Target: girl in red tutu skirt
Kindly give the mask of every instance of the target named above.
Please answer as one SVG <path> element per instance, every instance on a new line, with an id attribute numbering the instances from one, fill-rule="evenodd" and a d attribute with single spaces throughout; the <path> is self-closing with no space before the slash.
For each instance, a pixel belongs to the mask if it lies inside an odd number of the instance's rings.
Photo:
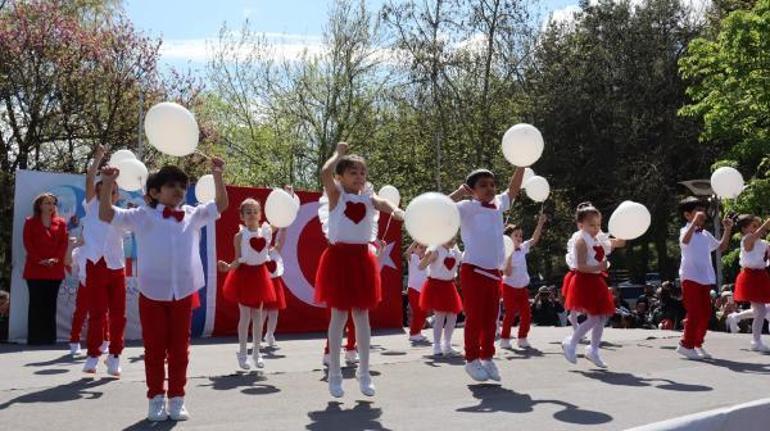
<path id="1" fill-rule="evenodd" d="M 253 365 L 258 368 L 264 368 L 264 362 L 259 349 L 261 335 L 262 309 L 264 303 L 275 301 L 276 297 L 272 281 L 266 264 L 269 259 L 269 254 L 272 232 L 270 225 L 264 222 L 260 227 L 261 207 L 259 201 L 249 198 L 243 201 L 240 206 L 240 213 L 243 224 L 234 238 L 234 261 L 229 264 L 219 260 L 219 270 L 228 273 L 224 282 L 223 291 L 225 299 L 238 304 L 240 316 L 238 326 L 239 349 L 237 356 L 240 368 L 249 370 L 252 364 L 249 363 L 247 350 L 249 327 L 252 326 L 253 347 Z"/>
<path id="2" fill-rule="evenodd" d="M 601 233 L 601 213 L 589 202 L 578 205 L 576 218 L 581 234 L 574 243 L 573 252 L 576 268 L 567 290 L 566 305 L 567 310 L 585 313 L 588 317 L 577 328 L 570 337 L 565 338 L 562 345 L 566 359 L 572 363 L 576 363 L 576 351 L 578 342 L 590 331 L 591 335 L 591 344 L 586 348 L 585 357 L 598 367 L 607 368 L 599 353 L 600 345 L 606 318 L 614 314 L 615 310 L 614 301 L 605 280 L 606 272 L 609 267 L 603 242 L 610 241 L 614 247 L 623 246 L 623 241 L 609 240 Z"/>
<path id="3" fill-rule="evenodd" d="M 740 216 L 738 220 L 738 226 L 742 234 L 740 253 L 740 262 L 741 270 L 736 279 L 735 288 L 735 300 L 741 302 L 750 302 L 753 313 L 752 333 L 753 337 L 751 344 L 751 350 L 766 353 L 770 352 L 770 348 L 763 343 L 761 339 L 762 329 L 767 312 L 766 304 L 770 302 L 770 274 L 767 270 L 767 261 L 769 252 L 768 243 L 761 238 L 770 230 L 770 219 L 764 222 L 758 217 L 746 214 Z"/>
<path id="4" fill-rule="evenodd" d="M 357 376 L 361 392 L 368 397 L 376 394 L 369 368 L 370 332 L 369 311 L 375 308 L 381 298 L 381 285 L 378 260 L 368 245 L 377 239 L 378 225 L 378 211 L 392 213 L 395 220 L 403 220 L 403 211 L 394 207 L 386 200 L 378 198 L 367 182 L 367 170 L 365 160 L 358 156 L 346 155 L 348 147 L 347 143 L 339 143 L 334 154 L 325 164 L 320 174 L 325 194 L 320 200 L 319 217 L 329 244 L 320 259 L 315 282 L 315 301 L 329 307 L 331 315 L 328 332 L 330 352 L 330 363 L 328 373 L 328 383 L 331 396 L 338 398 L 344 395 L 340 362 L 340 342 L 349 311 L 352 315 L 359 347 L 359 364 Z"/>
<path id="5" fill-rule="evenodd" d="M 433 332 L 434 336 L 433 352 L 434 356 L 456 356 L 460 353 L 453 349 L 451 342 L 457 319 L 457 315 L 462 311 L 462 302 L 454 281 L 457 276 L 457 270 L 461 263 L 462 254 L 453 240 L 443 245 L 430 247 L 420 263 L 419 269 L 428 269 L 428 278 L 424 284 L 420 296 L 420 308 L 424 310 L 432 310 L 434 314 Z"/>

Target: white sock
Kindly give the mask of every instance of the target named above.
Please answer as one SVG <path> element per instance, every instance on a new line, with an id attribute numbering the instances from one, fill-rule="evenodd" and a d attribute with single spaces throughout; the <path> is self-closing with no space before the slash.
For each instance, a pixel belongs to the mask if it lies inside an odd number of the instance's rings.
<path id="1" fill-rule="evenodd" d="M 328 340 L 330 360 L 329 367 L 329 376 L 341 376 L 340 354 L 341 348 L 341 344 L 340 342 L 348 316 L 348 312 L 345 310 L 340 310 L 335 308 L 331 308 L 331 317 L 328 330 Z"/>
<path id="2" fill-rule="evenodd" d="M 275 310 L 270 310 L 262 314 L 267 314 L 267 322 L 266 337 L 274 337 L 278 321 L 279 312 L 276 308 Z"/>
<path id="3" fill-rule="evenodd" d="M 251 308 L 243 305 L 239 304 L 239 317 L 238 330 L 239 352 L 242 356 L 247 354 L 248 335 L 249 328 L 251 321 Z"/>
<path id="4" fill-rule="evenodd" d="M 447 314 L 443 312 L 435 312 L 434 315 L 433 330 L 434 342 L 434 346 L 441 346 L 441 337 L 442 331 L 445 325 L 446 317 L 447 319 Z"/>
<path id="5" fill-rule="evenodd" d="M 754 342 L 758 344 L 761 343 L 761 336 L 766 314 L 767 312 L 765 304 L 751 302 L 751 310 L 753 311 L 754 317 L 752 324 L 752 333 Z"/>
<path id="6" fill-rule="evenodd" d="M 602 337 L 604 328 L 605 320 L 605 316 L 598 316 L 600 320 L 596 323 L 592 329 L 591 340 L 591 346 L 594 351 L 598 351 L 600 347 Z"/>
<path id="7" fill-rule="evenodd" d="M 352 309 L 352 315 L 355 327 L 359 358 L 359 372 L 363 374 L 369 373 L 369 366 L 370 346 L 371 332 L 369 318 L 369 311 L 360 309 Z"/>
<path id="8" fill-rule="evenodd" d="M 448 313 L 446 316 L 446 321 L 444 327 L 444 342 L 447 347 L 451 347 L 451 341 L 453 333 L 454 332 L 457 319 L 457 314 L 453 313 Z"/>
<path id="9" fill-rule="evenodd" d="M 263 315 L 261 305 L 260 308 L 251 308 L 251 318 L 253 323 L 252 328 L 252 336 L 253 350 L 252 355 L 256 358 L 259 354 L 262 329 Z"/>

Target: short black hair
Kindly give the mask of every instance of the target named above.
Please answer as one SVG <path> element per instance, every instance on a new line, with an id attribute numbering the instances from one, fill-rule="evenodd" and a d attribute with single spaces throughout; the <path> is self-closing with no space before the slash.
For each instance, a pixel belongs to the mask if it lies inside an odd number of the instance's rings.
<path id="1" fill-rule="evenodd" d="M 494 180 L 495 176 L 493 172 L 487 169 L 477 169 L 473 171 L 466 177 L 465 184 L 472 189 L 474 188 L 477 182 L 483 178 L 490 178 Z"/>
<path id="2" fill-rule="evenodd" d="M 519 230 L 523 230 L 523 227 L 520 225 L 514 224 L 510 224 L 505 227 L 504 234 L 505 236 L 511 235 L 514 231 Z"/>
<path id="3" fill-rule="evenodd" d="M 705 208 L 707 204 L 700 199 L 694 196 L 690 196 L 683 199 L 679 202 L 679 209 L 681 213 L 690 212 L 694 211 L 697 208 L 701 207 Z"/>
<path id="4" fill-rule="evenodd" d="M 162 167 L 159 171 L 149 175 L 146 184 L 147 195 L 150 199 L 149 205 L 153 208 L 157 206 L 157 200 L 153 199 L 149 192 L 151 190 L 155 190 L 159 192 L 164 185 L 170 185 L 176 183 L 180 183 L 186 189 L 189 185 L 189 176 L 179 167 L 171 165 L 167 165 Z"/>
<path id="5" fill-rule="evenodd" d="M 366 170 L 367 168 L 365 159 L 363 157 L 356 155 L 352 154 L 350 155 L 346 155 L 340 158 L 335 167 L 335 174 L 342 176 L 346 170 L 351 168 L 357 164 L 359 164 Z"/>

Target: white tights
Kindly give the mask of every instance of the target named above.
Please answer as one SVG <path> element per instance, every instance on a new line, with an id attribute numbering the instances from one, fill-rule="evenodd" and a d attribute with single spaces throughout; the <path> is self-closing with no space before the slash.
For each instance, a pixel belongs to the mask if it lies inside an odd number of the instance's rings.
<path id="1" fill-rule="evenodd" d="M 279 311 L 280 310 L 274 309 L 263 311 L 262 316 L 262 322 L 260 325 L 260 329 L 264 327 L 264 320 L 267 320 L 267 325 L 265 335 L 266 338 L 274 337 L 275 331 L 277 326 Z M 260 333 L 261 336 L 261 330 Z"/>
<path id="2" fill-rule="evenodd" d="M 457 319 L 457 314 L 453 313 L 439 312 L 435 312 L 434 315 L 433 331 L 434 337 L 434 345 L 450 347 L 451 343 L 452 335 L 454 331 Z M 443 332 L 443 344 L 442 341 L 442 330 Z"/>
<path id="3" fill-rule="evenodd" d="M 330 355 L 329 376 L 342 376 L 340 361 L 341 342 L 349 311 L 331 308 L 331 318 L 328 330 L 329 349 Z M 369 373 L 370 340 L 371 334 L 368 310 L 358 309 L 352 309 L 351 314 L 354 322 L 358 347 L 359 359 L 359 366 L 358 370 L 360 374 Z"/>
<path id="4" fill-rule="evenodd" d="M 252 328 L 253 350 L 253 355 L 257 356 L 259 353 L 259 344 L 261 335 L 262 311 L 261 307 L 259 308 L 253 308 L 239 304 L 239 310 L 240 314 L 238 326 L 239 352 L 243 355 L 247 354 L 249 327 L 251 324 Z"/>
<path id="5" fill-rule="evenodd" d="M 761 339 L 762 331 L 765 319 L 767 316 L 767 308 L 766 304 L 751 302 L 751 310 L 753 313 L 752 332 L 753 338 L 756 343 L 761 343 Z"/>
<path id="6" fill-rule="evenodd" d="M 594 349 L 599 349 L 603 333 L 605 321 L 605 317 L 601 315 L 588 315 L 585 321 L 579 324 L 573 333 L 570 342 L 571 347 L 574 349 L 582 338 L 591 330 L 591 347 Z"/>

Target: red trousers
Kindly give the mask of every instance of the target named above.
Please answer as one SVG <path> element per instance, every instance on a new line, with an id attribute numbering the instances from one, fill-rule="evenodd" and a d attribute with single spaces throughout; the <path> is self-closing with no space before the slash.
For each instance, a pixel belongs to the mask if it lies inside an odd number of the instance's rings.
<path id="1" fill-rule="evenodd" d="M 501 280 L 499 271 L 480 268 L 469 264 L 462 264 L 460 271 L 460 277 L 462 288 L 464 311 L 466 315 L 464 340 L 465 344 L 465 357 L 468 362 L 478 359 L 489 360 L 496 354 L 494 345 L 500 297 Z"/>
<path id="2" fill-rule="evenodd" d="M 351 351 L 356 349 L 356 341 L 355 328 L 354 323 L 352 317 L 349 312 L 345 328 L 346 332 L 346 339 L 347 341 L 345 347 L 345 351 Z M 326 344 L 324 350 L 324 354 L 330 354 L 329 345 L 329 341 L 327 337 Z"/>
<path id="3" fill-rule="evenodd" d="M 408 298 L 411 311 L 410 336 L 416 335 L 420 334 L 424 326 L 426 318 L 426 311 L 421 308 L 419 304 L 420 302 L 420 292 L 414 289 L 408 287 Z"/>
<path id="4" fill-rule="evenodd" d="M 85 285 L 80 284 L 77 292 L 75 309 L 73 313 L 71 329 L 70 343 L 79 343 L 82 329 L 88 315 L 88 310 L 89 302 L 88 292 Z M 103 341 L 109 340 L 109 325 L 104 325 Z"/>
<path id="5" fill-rule="evenodd" d="M 707 332 L 712 310 L 710 294 L 710 290 L 714 286 L 704 285 L 688 280 L 682 280 L 683 305 L 686 311 L 686 321 L 683 336 L 681 340 L 681 345 L 686 348 L 690 348 L 701 347 Z"/>
<path id="6" fill-rule="evenodd" d="M 165 361 L 168 363 L 168 398 L 185 396 L 186 375 L 188 362 L 191 331 L 192 301 L 192 294 L 182 299 L 169 301 L 154 301 L 140 294 L 139 309 L 144 347 L 144 357 L 147 388 L 147 397 L 151 399 L 158 395 L 165 395 L 164 384 L 166 377 Z"/>
<path id="7" fill-rule="evenodd" d="M 509 339 L 515 316 L 518 314 L 520 318 L 518 333 L 518 338 L 526 338 L 530 330 L 531 318 L 531 314 L 528 290 L 527 288 L 515 288 L 505 285 L 502 288 L 502 294 L 505 313 L 501 334 L 501 338 Z"/>
<path id="8" fill-rule="evenodd" d="M 109 353 L 116 356 L 122 353 L 124 346 L 124 334 L 126 323 L 126 297 L 125 274 L 123 269 L 112 270 L 108 268 L 104 259 L 100 259 L 96 264 L 88 260 L 86 267 L 86 286 L 88 298 L 88 319 L 87 352 L 88 356 L 97 357 L 101 354 L 99 348 L 103 341 L 103 336 L 109 314 L 109 332 L 111 336 Z"/>

